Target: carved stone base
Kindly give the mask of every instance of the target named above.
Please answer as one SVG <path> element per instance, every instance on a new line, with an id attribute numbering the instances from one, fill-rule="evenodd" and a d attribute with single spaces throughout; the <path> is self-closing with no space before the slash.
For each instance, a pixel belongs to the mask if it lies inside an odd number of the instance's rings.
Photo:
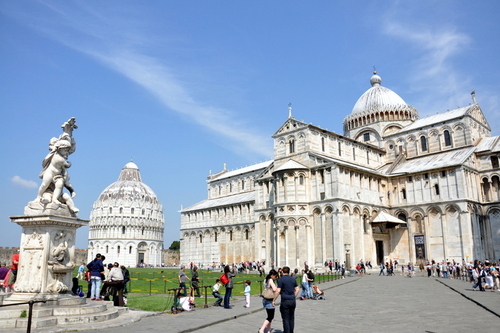
<path id="1" fill-rule="evenodd" d="M 10 303 L 19 298 L 23 299 L 37 297 L 53 298 L 60 294 L 64 294 L 72 289 L 72 272 L 75 265 L 75 247 L 76 229 L 82 226 L 87 225 L 88 221 L 71 217 L 51 215 L 35 215 L 33 216 L 19 216 L 11 217 L 11 221 L 22 226 L 22 230 L 19 265 L 16 282 L 14 286 L 14 295 L 8 298 Z"/>

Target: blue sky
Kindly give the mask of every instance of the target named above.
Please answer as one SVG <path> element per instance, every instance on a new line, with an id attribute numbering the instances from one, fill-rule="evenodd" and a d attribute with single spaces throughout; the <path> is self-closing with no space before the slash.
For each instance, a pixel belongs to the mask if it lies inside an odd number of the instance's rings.
<path id="1" fill-rule="evenodd" d="M 3 162 L 0 171 L 0 246 L 19 246 L 21 227 L 9 221 L 9 216 L 23 215 L 24 206 L 36 197 L 42 160 L 47 153 L 49 139 L 60 134 L 60 125 L 70 117 L 76 117 L 79 128 L 74 132 L 78 150 L 68 159 L 73 163 L 70 173 L 80 217 L 88 220 L 93 203 L 107 186 L 116 181 L 123 166 L 132 159 L 140 168 L 143 181 L 153 189 L 165 208 L 165 248 L 179 238 L 180 210 L 206 198 L 206 176 L 221 169 L 226 162 L 229 171 L 271 159 L 273 143 L 271 137 L 288 116 L 288 102 L 292 103 L 294 117 L 342 134 L 342 121 L 351 111 L 357 99 L 370 87 L 369 80 L 375 65 L 383 84 L 419 110 L 421 118 L 469 104 L 473 90 L 493 130 L 493 135 L 499 135 L 500 113 L 500 27 L 497 16 L 500 10 L 498 1 L 307 1 L 0 1 L 0 105 L 1 111 L 0 152 Z M 77 231 L 77 248 L 86 248 L 89 229 L 84 226 Z"/>

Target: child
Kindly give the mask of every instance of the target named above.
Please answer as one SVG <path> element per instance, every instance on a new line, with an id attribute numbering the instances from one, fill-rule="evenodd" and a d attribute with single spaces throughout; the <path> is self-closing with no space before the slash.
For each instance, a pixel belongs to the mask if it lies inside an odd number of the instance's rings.
<path id="1" fill-rule="evenodd" d="M 245 283 L 245 287 L 244 292 L 245 300 L 246 304 L 244 306 L 245 308 L 249 308 L 250 306 L 250 297 L 251 289 L 250 284 L 251 286 L 251 282 L 250 280 L 246 280 Z"/>
<path id="2" fill-rule="evenodd" d="M 217 300 L 214 304 L 214 306 L 222 306 L 222 302 L 223 298 L 220 294 L 219 289 L 221 285 L 220 280 L 221 279 L 216 279 L 216 282 L 213 287 L 213 296 L 218 299 Z"/>

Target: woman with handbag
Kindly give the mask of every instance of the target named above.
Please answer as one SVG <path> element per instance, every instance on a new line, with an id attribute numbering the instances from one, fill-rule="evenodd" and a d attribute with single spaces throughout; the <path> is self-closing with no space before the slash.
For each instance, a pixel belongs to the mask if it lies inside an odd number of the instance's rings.
<path id="1" fill-rule="evenodd" d="M 275 312 L 275 308 L 273 305 L 274 294 L 277 288 L 274 282 L 274 280 L 278 277 L 278 273 L 273 269 L 271 269 L 266 277 L 264 281 L 264 289 L 261 296 L 262 296 L 263 308 L 266 308 L 267 317 L 263 323 L 262 326 L 258 332 L 261 333 L 269 333 L 271 330 L 271 324 L 274 317 Z"/>

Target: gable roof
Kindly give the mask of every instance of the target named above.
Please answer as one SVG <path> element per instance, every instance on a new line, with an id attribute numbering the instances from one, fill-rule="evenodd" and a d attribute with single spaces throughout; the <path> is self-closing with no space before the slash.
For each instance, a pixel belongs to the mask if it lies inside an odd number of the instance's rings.
<path id="1" fill-rule="evenodd" d="M 240 203 L 254 202 L 256 194 L 254 190 L 249 192 L 247 192 L 219 198 L 211 199 L 204 200 L 191 206 L 181 210 L 181 213 L 192 211 L 201 210 L 215 207 L 226 206 L 232 205 Z"/>
<path id="2" fill-rule="evenodd" d="M 445 152 L 440 152 L 436 154 L 426 155 L 406 160 L 394 168 L 389 174 L 397 174 L 416 173 L 424 171 L 448 167 L 463 164 L 475 151 L 476 147 L 469 147 L 465 148 L 453 150 Z"/>

